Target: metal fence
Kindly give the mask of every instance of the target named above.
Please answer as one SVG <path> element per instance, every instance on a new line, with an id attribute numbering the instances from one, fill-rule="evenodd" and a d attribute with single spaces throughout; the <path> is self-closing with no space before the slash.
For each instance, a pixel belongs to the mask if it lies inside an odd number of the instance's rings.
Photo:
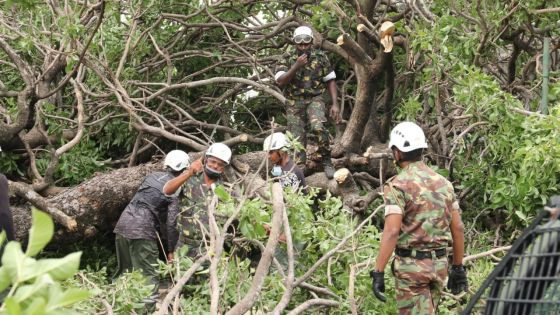
<path id="1" fill-rule="evenodd" d="M 498 315 L 560 314 L 560 220 L 552 218 L 549 211 L 543 210 L 515 243 L 507 254 L 487 278 L 468 304 L 462 315 L 473 314 Z"/>

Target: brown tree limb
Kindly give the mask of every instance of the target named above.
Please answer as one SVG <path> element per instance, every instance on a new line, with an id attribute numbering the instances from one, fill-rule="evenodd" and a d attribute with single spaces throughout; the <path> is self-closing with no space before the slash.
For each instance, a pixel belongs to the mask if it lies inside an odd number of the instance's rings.
<path id="1" fill-rule="evenodd" d="M 335 307 L 340 305 L 340 303 L 336 301 L 325 299 L 311 299 L 301 304 L 288 313 L 288 315 L 295 315 L 300 314 L 304 312 L 310 308 L 314 306 L 324 306 Z"/>
<path id="2" fill-rule="evenodd" d="M 504 251 L 508 251 L 511 247 L 512 246 L 503 246 L 501 247 L 495 248 L 481 253 L 470 255 L 463 258 L 463 262 L 464 264 L 470 261 L 480 258 L 492 255 L 496 253 Z"/>
<path id="3" fill-rule="evenodd" d="M 337 44 L 348 54 L 355 64 L 360 64 L 364 65 L 372 62 L 372 59 L 347 33 L 343 33 L 345 34 L 340 35 L 337 40 Z"/>
<path id="4" fill-rule="evenodd" d="M 171 302 L 173 298 L 181 293 L 183 287 L 196 271 L 203 263 L 209 259 L 208 253 L 196 260 L 186 272 L 182 275 L 169 292 L 165 297 L 162 302 L 159 308 L 155 314 L 158 315 L 163 315 L 168 314 L 168 309 Z"/>
<path id="5" fill-rule="evenodd" d="M 14 191 L 16 195 L 28 201 L 35 206 L 51 215 L 56 222 L 62 225 L 70 231 L 75 231 L 77 227 L 77 223 L 75 219 L 69 216 L 65 213 L 56 208 L 47 200 L 34 191 L 31 187 L 23 183 L 9 181 L 9 185 L 10 189 Z"/>
<path id="6" fill-rule="evenodd" d="M 87 40 L 79 55 L 78 60 L 74 66 L 71 72 L 67 74 L 55 88 L 45 94 L 39 94 L 37 97 L 40 99 L 44 99 L 50 97 L 56 93 L 65 86 L 68 82 L 77 72 L 85 57 L 87 51 L 102 22 L 104 16 L 105 2 L 104 0 L 100 0 L 100 4 L 99 9 L 100 13 L 99 14 L 97 23 Z"/>
<path id="7" fill-rule="evenodd" d="M 284 285 L 285 289 L 280 301 L 275 307 L 271 314 L 276 315 L 280 315 L 285 309 L 290 301 L 293 293 L 294 285 L 294 251 L 293 244 L 287 211 L 284 209 L 283 214 L 282 212 L 283 218 L 284 233 L 286 240 L 287 251 L 288 257 L 288 273 L 285 279 Z"/>
<path id="8" fill-rule="evenodd" d="M 379 206 L 349 234 L 342 239 L 334 248 L 330 250 L 326 253 L 312 266 L 301 276 L 296 279 L 295 284 L 297 287 L 301 283 L 308 279 L 315 271 L 315 270 L 345 245 L 348 240 L 352 238 L 355 234 L 359 232 L 365 224 L 369 223 L 372 217 L 374 217 L 377 213 L 383 206 Z"/>
<path id="9" fill-rule="evenodd" d="M 267 274 L 275 252 L 282 226 L 283 215 L 285 212 L 285 208 L 283 198 L 283 191 L 280 183 L 274 183 L 272 186 L 272 193 L 273 213 L 271 225 L 271 232 L 261 258 L 255 272 L 251 286 L 245 296 L 234 306 L 225 315 L 238 315 L 245 314 L 252 306 L 256 301 L 258 295 L 261 290 L 264 279 Z"/>

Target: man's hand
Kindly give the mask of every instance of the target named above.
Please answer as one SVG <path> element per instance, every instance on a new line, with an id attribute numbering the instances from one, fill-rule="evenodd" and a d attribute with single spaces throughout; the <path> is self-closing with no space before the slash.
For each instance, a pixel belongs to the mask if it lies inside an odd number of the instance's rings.
<path id="1" fill-rule="evenodd" d="M 341 122 L 341 119 L 340 110 L 338 106 L 339 105 L 332 105 L 330 109 L 330 116 L 337 124 Z"/>
<path id="2" fill-rule="evenodd" d="M 449 273 L 449 277 L 447 287 L 450 290 L 452 294 L 457 295 L 463 291 L 467 291 L 468 287 L 467 273 L 463 265 L 452 265 L 451 269 Z"/>
<path id="3" fill-rule="evenodd" d="M 294 66 L 298 69 L 306 65 L 308 61 L 307 56 L 306 54 L 302 54 L 297 58 L 295 63 Z"/>
<path id="4" fill-rule="evenodd" d="M 386 302 L 386 298 L 384 294 L 385 290 L 384 277 L 384 272 L 382 271 L 377 271 L 373 270 L 369 273 L 372 279 L 372 289 L 374 294 L 376 298 L 383 302 Z"/>
<path id="5" fill-rule="evenodd" d="M 271 226 L 269 224 L 265 223 L 264 222 L 263 227 L 265 230 L 267 235 L 270 235 L 271 230 Z"/>
<path id="6" fill-rule="evenodd" d="M 191 164 L 189 170 L 191 170 L 193 175 L 198 174 L 203 170 L 203 165 L 202 158 L 196 160 L 192 163 Z"/>
<path id="7" fill-rule="evenodd" d="M 169 252 L 167 255 L 167 263 L 170 264 L 173 262 L 174 258 L 174 254 L 173 252 Z"/>

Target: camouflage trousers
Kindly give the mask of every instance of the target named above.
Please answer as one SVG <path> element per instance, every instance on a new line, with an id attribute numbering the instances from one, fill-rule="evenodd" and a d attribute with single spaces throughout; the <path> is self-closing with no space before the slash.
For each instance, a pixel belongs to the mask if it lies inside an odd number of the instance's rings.
<path id="1" fill-rule="evenodd" d="M 448 273 L 448 264 L 447 257 L 436 258 L 435 255 L 430 259 L 422 259 L 422 260 L 406 257 L 395 256 L 392 264 L 392 268 L 396 283 L 396 294 L 397 306 L 400 315 L 407 314 L 419 315 L 436 314 L 437 307 L 444 287 L 444 283 Z"/>
<path id="2" fill-rule="evenodd" d="M 321 96 L 317 96 L 310 99 L 305 99 L 289 100 L 287 107 L 287 119 L 288 129 L 298 140 L 303 146 L 305 149 L 307 142 L 307 130 L 317 137 L 317 142 L 321 156 L 323 157 L 327 154 L 330 158 L 329 135 L 328 131 L 324 125 L 327 121 L 325 114 L 325 104 Z M 306 157 L 305 151 L 298 153 L 299 163 L 305 163 Z"/>

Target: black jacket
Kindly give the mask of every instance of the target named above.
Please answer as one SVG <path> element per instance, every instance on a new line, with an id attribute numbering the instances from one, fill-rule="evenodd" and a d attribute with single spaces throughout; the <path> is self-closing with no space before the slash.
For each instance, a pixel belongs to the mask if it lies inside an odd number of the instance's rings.
<path id="1" fill-rule="evenodd" d="M 157 233 L 160 232 L 160 237 L 167 240 L 168 249 L 174 249 L 178 238 L 177 220 L 178 206 L 178 198 L 175 196 L 166 196 L 163 192 L 163 187 L 166 182 L 174 178 L 172 174 L 168 172 L 156 172 L 146 176 L 138 190 L 121 215 L 114 230 L 115 233 L 119 234 L 128 239 L 144 239 L 157 241 Z"/>
<path id="2" fill-rule="evenodd" d="M 4 174 L 0 174 L 0 232 L 5 231 L 7 236 L 7 240 L 14 240 L 15 238 L 14 234 L 13 219 L 11 211 L 9 205 L 8 186 L 8 182 Z"/>

